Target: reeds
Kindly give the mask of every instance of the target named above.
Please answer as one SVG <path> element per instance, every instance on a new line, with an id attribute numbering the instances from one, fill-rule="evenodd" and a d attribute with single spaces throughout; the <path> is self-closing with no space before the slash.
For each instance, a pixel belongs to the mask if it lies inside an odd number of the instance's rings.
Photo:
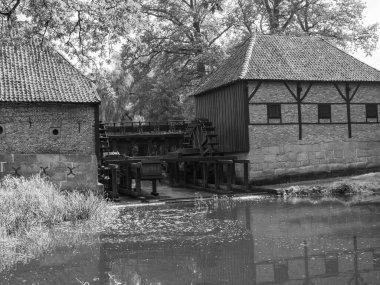
<path id="1" fill-rule="evenodd" d="M 73 245 L 89 240 L 94 241 L 97 232 L 102 230 L 107 223 L 117 217 L 117 214 L 103 198 L 86 189 L 80 189 L 68 192 L 59 190 L 53 183 L 38 176 L 27 178 L 17 178 L 9 176 L 3 179 L 0 184 L 0 272 L 11 268 L 19 263 L 26 263 L 30 260 L 58 246 Z"/>
<path id="2" fill-rule="evenodd" d="M 20 237 L 26 233 L 31 231 L 32 227 L 45 227 L 50 228 L 63 222 L 70 222 L 75 223 L 79 221 L 101 220 L 109 215 L 109 207 L 102 197 L 97 196 L 90 191 L 84 193 L 74 192 L 62 192 L 52 183 L 40 177 L 36 176 L 29 178 L 18 178 L 7 176 L 2 181 L 0 185 L 0 240 L 9 236 Z"/>

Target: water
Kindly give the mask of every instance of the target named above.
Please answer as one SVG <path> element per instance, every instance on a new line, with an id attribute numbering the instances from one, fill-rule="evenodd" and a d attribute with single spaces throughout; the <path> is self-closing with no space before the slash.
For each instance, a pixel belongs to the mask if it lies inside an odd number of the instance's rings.
<path id="1" fill-rule="evenodd" d="M 319 202 L 314 204 L 306 200 L 297 200 L 285 201 L 277 199 L 267 199 L 259 201 L 241 202 L 233 205 L 229 203 L 211 205 L 212 211 L 195 210 L 193 205 L 186 205 L 161 208 L 152 208 L 146 212 L 128 211 L 106 231 L 95 236 L 92 241 L 59 248 L 48 254 L 0 275 L 0 284 L 155 284 L 240 284 L 380 284 L 380 204 L 376 203 L 358 204 L 349 206 L 339 202 Z"/>

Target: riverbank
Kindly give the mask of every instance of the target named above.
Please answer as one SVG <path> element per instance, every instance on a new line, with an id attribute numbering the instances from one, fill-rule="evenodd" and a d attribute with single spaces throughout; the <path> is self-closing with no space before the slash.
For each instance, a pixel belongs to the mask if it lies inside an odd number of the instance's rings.
<path id="1" fill-rule="evenodd" d="M 24 178 L 17 178 L 8 176 L 1 181 L 0 189 L 0 271 L 5 269 L 21 261 L 26 261 L 37 256 L 62 243 L 68 243 L 101 228 L 115 217 L 115 212 L 103 198 L 88 190 L 74 191 L 62 191 L 49 181 L 40 177 Z"/>
<path id="2" fill-rule="evenodd" d="M 380 194 L 380 171 L 367 174 L 352 176 L 339 177 L 324 179 L 278 184 L 264 186 L 261 188 L 266 189 L 264 188 L 275 190 L 280 195 L 320 195 L 324 196 L 331 195 L 351 195 L 355 194 L 360 195 L 367 195 Z"/>

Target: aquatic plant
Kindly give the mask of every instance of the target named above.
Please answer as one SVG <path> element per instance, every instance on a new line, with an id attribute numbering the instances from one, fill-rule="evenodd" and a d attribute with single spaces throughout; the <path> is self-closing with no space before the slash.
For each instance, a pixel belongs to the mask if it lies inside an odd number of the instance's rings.
<path id="1" fill-rule="evenodd" d="M 232 197 L 225 195 L 218 195 L 214 194 L 211 198 L 204 198 L 200 193 L 196 193 L 196 196 L 194 200 L 194 204 L 196 211 L 211 210 L 224 209 L 228 209 L 232 208 L 235 204 L 235 202 L 232 198 Z"/>
<path id="2" fill-rule="evenodd" d="M 0 188 L 0 271 L 5 268 L 17 262 L 25 260 L 38 255 L 50 248 L 57 243 L 58 236 L 65 232 L 71 232 L 69 240 L 74 236 L 72 233 L 76 231 L 79 235 L 84 232 L 84 224 L 91 225 L 89 228 L 93 229 L 102 227 L 107 221 L 112 220 L 115 214 L 108 203 L 100 196 L 98 196 L 90 191 L 86 191 L 85 193 L 61 191 L 54 184 L 43 178 L 36 176 L 29 178 L 7 176 L 1 181 Z M 58 234 L 57 228 L 61 234 Z"/>

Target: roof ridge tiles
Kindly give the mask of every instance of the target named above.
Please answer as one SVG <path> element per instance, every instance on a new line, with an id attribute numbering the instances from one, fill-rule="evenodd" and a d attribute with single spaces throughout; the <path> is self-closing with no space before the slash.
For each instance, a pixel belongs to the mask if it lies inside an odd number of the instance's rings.
<path id="1" fill-rule="evenodd" d="M 247 48 L 244 61 L 242 67 L 241 73 L 238 78 L 240 79 L 244 79 L 247 73 L 250 61 L 252 54 L 253 48 L 256 41 L 256 35 L 254 35 L 250 37 L 249 42 L 248 48 Z"/>

